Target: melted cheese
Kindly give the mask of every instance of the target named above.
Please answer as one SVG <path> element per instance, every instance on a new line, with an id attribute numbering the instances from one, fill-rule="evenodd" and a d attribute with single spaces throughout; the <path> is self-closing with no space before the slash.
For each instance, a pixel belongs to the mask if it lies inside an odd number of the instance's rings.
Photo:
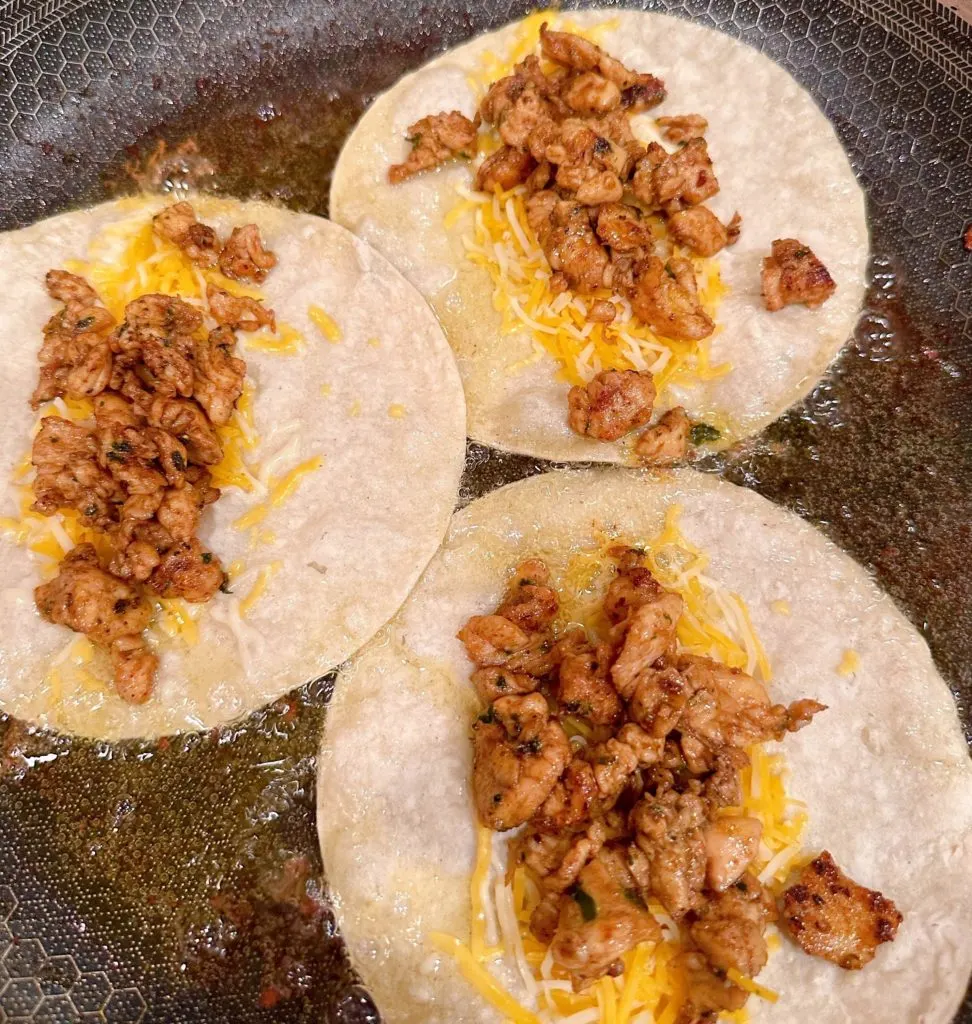
<path id="1" fill-rule="evenodd" d="M 267 500 L 255 506 L 234 522 L 234 527 L 239 530 L 248 530 L 261 524 L 269 514 L 272 509 L 280 506 L 296 491 L 304 477 L 319 468 L 323 463 L 322 456 L 314 456 L 294 467 L 281 477 L 270 479 Z"/>
<path id="2" fill-rule="evenodd" d="M 849 649 L 845 649 L 837 668 L 838 674 L 844 677 L 849 677 L 855 674 L 859 670 L 861 663 L 859 654 L 855 650 Z"/>
<path id="3" fill-rule="evenodd" d="M 274 355 L 291 356 L 300 354 L 304 349 L 304 339 L 300 332 L 293 327 L 285 323 L 278 323 L 276 333 L 260 332 L 246 338 L 243 343 L 245 349 Z"/>

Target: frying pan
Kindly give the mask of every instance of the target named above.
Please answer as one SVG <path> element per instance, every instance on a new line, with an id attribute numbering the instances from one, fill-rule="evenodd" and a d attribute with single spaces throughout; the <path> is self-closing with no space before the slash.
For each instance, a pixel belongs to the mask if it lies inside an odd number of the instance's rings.
<path id="1" fill-rule="evenodd" d="M 235 727 L 148 745 L 73 742 L 0 718 L 0 1021 L 67 1022 L 323 1021 L 350 1024 L 378 1019 L 347 963 L 327 902 L 313 823 L 314 755 L 326 712 L 330 681 L 316 680 Z M 702 466 L 749 486 L 816 523 L 873 572 L 924 634 L 972 730 L 972 574 L 968 562 L 972 529 L 972 258 L 960 240 L 972 210 L 972 41 L 962 15 L 932 0 L 656 0 L 646 6 L 713 25 L 762 49 L 790 70 L 827 110 L 867 190 L 873 238 L 868 296 L 857 330 L 834 368 L 806 401 L 745 446 Z M 0 0 L 0 229 L 19 226 L 60 210 L 134 189 L 136 179 L 175 191 L 189 183 L 232 194 L 275 198 L 296 209 L 326 214 L 330 171 L 343 138 L 372 95 L 441 49 L 526 12 L 517 0 L 330 0 Z M 544 466 L 470 445 L 462 501 Z M 972 1024 L 969 998 L 957 1020 Z"/>

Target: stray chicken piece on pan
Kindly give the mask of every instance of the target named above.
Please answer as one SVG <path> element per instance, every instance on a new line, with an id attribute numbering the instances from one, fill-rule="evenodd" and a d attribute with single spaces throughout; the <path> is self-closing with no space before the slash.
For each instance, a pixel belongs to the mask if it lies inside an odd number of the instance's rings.
<path id="1" fill-rule="evenodd" d="M 686 456 L 691 429 L 691 423 L 683 407 L 677 405 L 662 415 L 657 422 L 642 433 L 635 444 L 635 454 L 649 465 L 665 466 L 677 462 Z"/>
<path id="2" fill-rule="evenodd" d="M 476 149 L 477 125 L 456 110 L 427 116 L 414 123 L 408 129 L 407 138 L 413 147 L 404 162 L 392 166 L 389 170 L 389 181 L 393 184 L 399 183 L 416 174 L 436 167 L 453 158 L 471 159 Z"/>
<path id="3" fill-rule="evenodd" d="M 568 394 L 569 426 L 578 434 L 605 441 L 614 441 L 649 421 L 656 393 L 651 373 L 632 370 L 611 370 L 599 372 L 587 385 L 574 385 Z"/>
<path id="4" fill-rule="evenodd" d="M 818 307 L 834 293 L 836 285 L 827 269 L 809 247 L 794 239 L 780 239 L 772 241 L 772 254 L 762 261 L 762 294 L 766 310 L 777 311 L 790 304 L 802 304 L 812 308 Z"/>
<path id="5" fill-rule="evenodd" d="M 872 960 L 879 945 L 893 940 L 903 918 L 894 903 L 878 892 L 859 885 L 843 873 L 828 852 L 824 851 L 800 872 L 795 882 L 786 889 L 781 900 L 781 923 L 784 929 L 805 952 L 831 961 L 844 969 L 859 970 Z"/>

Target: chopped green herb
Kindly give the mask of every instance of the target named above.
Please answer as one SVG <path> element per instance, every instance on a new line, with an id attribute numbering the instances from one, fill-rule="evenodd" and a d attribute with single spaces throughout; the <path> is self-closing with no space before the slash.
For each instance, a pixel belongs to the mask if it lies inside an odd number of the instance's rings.
<path id="1" fill-rule="evenodd" d="M 593 921 L 597 916 L 597 904 L 593 897 L 588 893 L 579 885 L 573 886 L 570 894 L 580 908 L 583 918 L 587 922 Z"/>
<path id="2" fill-rule="evenodd" d="M 633 888 L 626 888 L 623 893 L 626 899 L 633 904 L 643 910 L 647 910 L 647 905 L 638 890 Z"/>
<path id="3" fill-rule="evenodd" d="M 700 445 L 715 442 L 721 437 L 721 432 L 716 428 L 704 422 L 700 422 L 692 425 L 690 433 L 691 441 L 693 445 Z"/>
<path id="4" fill-rule="evenodd" d="M 478 721 L 484 724 L 491 724 L 495 721 L 494 709 L 492 705 L 490 705 L 486 712 L 482 714 L 478 717 Z"/>
<path id="5" fill-rule="evenodd" d="M 171 461 L 176 470 L 181 472 L 185 470 L 186 466 L 185 460 L 180 451 L 173 451 L 171 457 Z"/>
<path id="6" fill-rule="evenodd" d="M 234 593 L 229 587 L 229 579 L 225 577 L 219 588 L 221 592 L 228 595 Z"/>
<path id="7" fill-rule="evenodd" d="M 92 315 L 83 318 L 76 323 L 76 330 L 81 331 L 85 331 L 93 325 L 95 321 L 95 317 Z"/>
<path id="8" fill-rule="evenodd" d="M 201 556 L 201 560 L 203 564 L 211 564 L 213 555 L 209 552 L 204 552 Z"/>
<path id="9" fill-rule="evenodd" d="M 529 741 L 520 745 L 518 748 L 518 753 L 535 755 L 540 753 L 542 746 L 540 739 L 536 737 Z"/>

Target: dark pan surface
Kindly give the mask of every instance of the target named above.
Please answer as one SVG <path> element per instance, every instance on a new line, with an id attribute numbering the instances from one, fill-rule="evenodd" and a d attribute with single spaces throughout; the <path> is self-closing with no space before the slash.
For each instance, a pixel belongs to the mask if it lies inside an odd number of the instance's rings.
<path id="1" fill-rule="evenodd" d="M 33 733 L 15 721 L 0 718 L 0 1022 L 371 1021 L 368 1001 L 348 969 L 325 898 L 313 821 L 314 757 L 329 690 L 319 680 L 234 728 L 147 746 L 80 743 Z M 874 255 L 867 303 L 853 341 L 815 393 L 746 447 L 703 467 L 756 489 L 814 522 L 873 571 L 925 635 L 972 728 L 972 575 L 968 563 L 972 526 L 972 259 L 959 240 L 972 208 L 972 53 L 967 25 L 933 0 L 660 0 L 650 7 L 712 24 L 763 49 L 793 72 L 831 116 L 869 193 Z M 158 179 L 171 185 L 196 177 L 205 188 L 277 198 L 296 208 L 325 214 L 329 176 L 340 142 L 370 97 L 435 52 L 527 10 L 513 0 L 286 2 L 270 0 L 6 0 L 0 4 L 0 228 L 12 227 L 129 189 L 161 139 L 167 143 Z M 474 446 L 470 450 L 463 499 L 543 467 Z M 187 137 L 197 140 L 198 155 L 178 150 Z M 969 1002 L 958 1020 L 972 1024 Z"/>

